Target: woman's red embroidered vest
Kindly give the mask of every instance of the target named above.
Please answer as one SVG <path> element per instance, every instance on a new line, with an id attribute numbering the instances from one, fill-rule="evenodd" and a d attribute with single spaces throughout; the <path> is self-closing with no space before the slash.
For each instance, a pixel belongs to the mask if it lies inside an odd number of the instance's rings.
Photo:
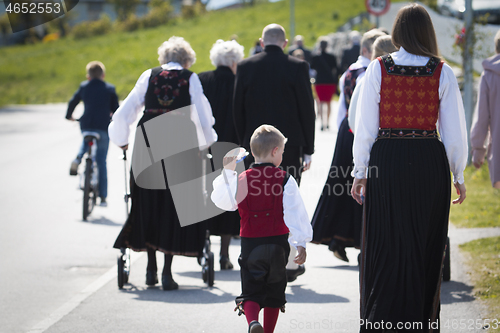
<path id="1" fill-rule="evenodd" d="M 284 224 L 283 209 L 283 195 L 284 187 L 283 183 L 286 172 L 274 166 L 254 166 L 239 175 L 238 182 L 238 188 L 248 188 L 248 194 L 243 198 L 239 197 L 242 191 L 239 191 L 237 195 L 238 208 L 241 219 L 240 236 L 249 238 L 276 236 L 289 233 L 289 228 Z"/>
<path id="2" fill-rule="evenodd" d="M 430 58 L 428 62 L 425 66 L 403 66 L 395 65 L 391 55 L 387 55 L 382 57 L 377 58 L 381 66 L 382 78 L 380 96 L 380 128 L 416 129 L 425 130 L 435 130 L 438 117 L 439 105 L 439 83 L 443 62 L 434 57 Z"/>

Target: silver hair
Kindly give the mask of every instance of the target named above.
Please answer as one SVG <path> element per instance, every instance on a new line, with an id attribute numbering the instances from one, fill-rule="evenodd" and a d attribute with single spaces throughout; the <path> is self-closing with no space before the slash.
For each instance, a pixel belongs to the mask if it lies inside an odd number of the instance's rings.
<path id="1" fill-rule="evenodd" d="M 219 38 L 213 45 L 210 51 L 210 60 L 214 66 L 223 66 L 232 67 L 233 63 L 237 63 L 244 58 L 244 47 L 234 40 L 228 41 L 224 41 Z"/>
<path id="2" fill-rule="evenodd" d="M 189 68 L 195 63 L 196 59 L 196 54 L 188 42 L 181 37 L 172 36 L 166 41 L 162 43 L 158 49 L 159 61 L 161 65 L 165 64 L 169 62 L 176 62 L 184 67 Z"/>

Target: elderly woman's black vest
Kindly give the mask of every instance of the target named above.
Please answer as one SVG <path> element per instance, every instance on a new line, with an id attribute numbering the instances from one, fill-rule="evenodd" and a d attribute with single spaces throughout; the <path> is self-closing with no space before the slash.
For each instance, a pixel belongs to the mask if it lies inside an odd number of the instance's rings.
<path id="1" fill-rule="evenodd" d="M 185 69 L 179 70 L 166 70 L 161 67 L 157 67 L 152 69 L 151 75 L 149 81 L 149 85 L 145 97 L 145 113 L 156 114 L 161 114 L 184 107 L 191 105 L 191 98 L 189 92 L 189 80 L 192 73 L 191 71 Z"/>

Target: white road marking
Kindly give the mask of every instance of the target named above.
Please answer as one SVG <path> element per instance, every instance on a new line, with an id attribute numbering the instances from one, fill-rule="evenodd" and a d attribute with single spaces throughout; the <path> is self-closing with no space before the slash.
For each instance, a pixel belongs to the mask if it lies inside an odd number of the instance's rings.
<path id="1" fill-rule="evenodd" d="M 31 328 L 27 333 L 42 333 L 55 324 L 80 305 L 85 300 L 113 279 L 117 279 L 117 265 L 114 265 L 113 267 L 95 281 L 80 292 L 52 313 L 46 318 Z M 131 253 L 131 265 L 145 254 L 142 252 L 140 253 Z"/>

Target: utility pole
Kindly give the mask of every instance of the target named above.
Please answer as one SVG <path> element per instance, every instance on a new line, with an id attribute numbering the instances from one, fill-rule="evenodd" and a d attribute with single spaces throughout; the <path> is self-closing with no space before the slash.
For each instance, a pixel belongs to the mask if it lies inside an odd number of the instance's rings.
<path id="1" fill-rule="evenodd" d="M 295 36 L 295 0 L 290 0 L 290 35 L 289 40 L 292 41 Z"/>
<path id="2" fill-rule="evenodd" d="M 472 0 L 465 0 L 466 9 L 464 17 L 465 21 L 465 43 L 463 65 L 463 76 L 464 80 L 463 91 L 464 105 L 466 120 L 468 140 L 469 151 L 470 153 L 470 135 L 469 135 L 471 127 L 474 109 L 473 94 L 473 62 L 474 40 L 473 12 L 472 5 Z M 470 164 L 470 154 L 467 162 Z"/>

